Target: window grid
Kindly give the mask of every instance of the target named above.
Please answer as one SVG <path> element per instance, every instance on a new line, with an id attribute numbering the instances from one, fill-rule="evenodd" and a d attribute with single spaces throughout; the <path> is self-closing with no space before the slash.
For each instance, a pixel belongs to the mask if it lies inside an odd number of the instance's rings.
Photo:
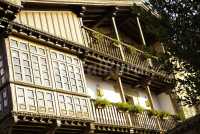
<path id="1" fill-rule="evenodd" d="M 74 112 L 74 107 L 73 100 L 72 96 L 66 95 L 60 95 L 62 94 L 58 95 L 58 98 L 60 110 L 62 115 L 67 115 L 65 114 L 73 116 L 75 111 Z"/>
<path id="2" fill-rule="evenodd" d="M 48 65 L 47 56 L 46 52 L 44 48 L 37 47 L 31 44 L 30 46 L 31 60 L 32 60 L 33 72 L 35 84 L 39 85 L 48 86 L 48 87 L 51 86 L 50 77 Z"/>
<path id="3" fill-rule="evenodd" d="M 79 59 L 73 56 L 56 51 L 52 50 L 50 50 L 50 59 L 48 59 L 47 52 L 46 48 L 39 47 L 34 44 L 22 43 L 22 42 L 11 39 L 10 43 L 11 48 L 12 62 L 13 60 L 14 76 L 15 80 L 22 81 L 24 81 L 38 85 L 47 86 L 47 87 L 51 86 L 51 78 L 49 68 L 49 62 L 51 62 L 52 66 L 53 80 L 54 78 L 55 88 L 58 89 L 75 92 L 80 93 L 86 93 L 84 80 L 83 71 L 81 63 Z"/>
<path id="4" fill-rule="evenodd" d="M 17 87 L 16 91 L 17 97 L 18 109 L 21 110 L 26 110 L 25 96 L 25 93 L 24 89 L 25 88 Z"/>
<path id="5" fill-rule="evenodd" d="M 30 56 L 28 50 L 28 44 L 26 43 L 18 42 L 14 40 L 11 40 L 11 52 L 13 64 L 14 72 L 14 76 L 15 80 L 21 81 L 25 81 L 30 83 L 34 82 L 32 80 L 32 75 L 30 61 Z"/>
<path id="6" fill-rule="evenodd" d="M 57 89 L 61 89 L 68 90 L 72 91 L 72 92 L 85 93 L 85 89 L 83 75 L 82 76 L 83 71 L 81 69 L 81 64 L 78 58 L 74 58 L 73 56 L 65 55 L 61 53 L 53 51 L 51 51 L 51 56 L 53 68 L 54 73 L 55 85 Z"/>

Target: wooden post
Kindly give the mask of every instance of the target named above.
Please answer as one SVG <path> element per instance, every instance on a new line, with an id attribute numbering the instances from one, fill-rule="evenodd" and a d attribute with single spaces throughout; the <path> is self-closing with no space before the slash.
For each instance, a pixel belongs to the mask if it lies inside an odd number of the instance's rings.
<path id="1" fill-rule="evenodd" d="M 120 39 L 118 31 L 116 24 L 115 18 L 116 17 L 112 16 L 112 20 L 114 28 L 115 33 L 118 41 L 120 42 Z M 123 61 L 125 61 L 125 57 L 123 51 L 122 45 L 120 43 L 118 44 L 119 46 L 122 58 Z"/>
<path id="2" fill-rule="evenodd" d="M 143 33 L 139 19 L 138 15 L 136 18 L 138 26 L 140 33 L 143 45 L 146 46 L 146 44 Z"/>
<path id="3" fill-rule="evenodd" d="M 147 85 L 146 88 L 147 93 L 149 102 L 150 102 L 150 106 L 152 110 L 155 110 L 155 108 L 153 104 L 153 99 L 150 89 L 149 85 Z M 157 120 L 157 124 L 161 132 L 159 133 L 162 134 L 163 134 L 163 130 L 160 123 L 158 119 Z"/>

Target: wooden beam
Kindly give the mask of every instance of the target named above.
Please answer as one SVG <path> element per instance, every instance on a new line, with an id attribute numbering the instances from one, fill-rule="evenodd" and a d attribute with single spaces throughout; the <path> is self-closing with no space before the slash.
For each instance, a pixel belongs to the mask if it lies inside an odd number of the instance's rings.
<path id="1" fill-rule="evenodd" d="M 98 20 L 97 19 L 97 23 L 93 26 L 93 30 L 94 29 L 98 27 L 110 17 L 111 17 L 112 14 L 106 14 L 106 15 L 102 17 Z"/>

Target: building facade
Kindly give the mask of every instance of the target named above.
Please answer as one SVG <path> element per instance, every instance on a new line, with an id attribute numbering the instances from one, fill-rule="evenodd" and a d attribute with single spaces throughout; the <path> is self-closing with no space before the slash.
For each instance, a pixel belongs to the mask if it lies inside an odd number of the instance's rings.
<path id="1" fill-rule="evenodd" d="M 133 105 L 139 105 L 145 109 L 164 111 L 174 115 L 177 113 L 176 105 L 173 95 L 169 93 L 173 86 L 173 76 L 161 70 L 159 65 L 151 59 L 145 57 L 145 52 L 142 51 L 144 45 L 151 43 L 151 48 L 159 52 L 163 51 L 160 44 L 146 33 L 142 26 L 149 22 L 142 22 L 136 14 L 132 13 L 131 9 L 134 3 L 147 10 L 148 8 L 144 5 L 142 1 L 118 0 L 98 0 L 94 1 L 90 0 L 21 0 L 0 0 L 0 29 L 1 33 L 0 40 L 1 47 L 0 52 L 0 119 L 0 132 L 4 134 L 33 134 L 31 133 L 46 134 L 77 133 L 77 134 L 120 133 L 165 133 L 165 131 L 174 127 L 177 123 L 173 118 L 163 119 L 148 116 L 146 111 L 139 114 L 119 111 L 114 105 L 104 108 L 99 108 L 95 106 L 95 100 L 101 91 L 101 97 L 114 103 L 121 102 L 127 102 Z"/>

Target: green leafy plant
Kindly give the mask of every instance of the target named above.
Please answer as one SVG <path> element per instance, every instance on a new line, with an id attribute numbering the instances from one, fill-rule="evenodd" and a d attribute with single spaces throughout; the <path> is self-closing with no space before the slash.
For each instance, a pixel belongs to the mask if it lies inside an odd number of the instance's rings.
<path id="1" fill-rule="evenodd" d="M 149 117 L 158 117 L 158 111 L 156 110 L 147 110 L 147 113 Z"/>
<path id="2" fill-rule="evenodd" d="M 114 104 L 117 108 L 119 111 L 125 112 L 130 111 L 132 107 L 131 104 L 130 104 L 126 102 L 119 102 Z"/>
<path id="3" fill-rule="evenodd" d="M 143 107 L 142 107 L 138 105 L 133 105 L 130 110 L 130 112 L 135 113 L 135 114 L 142 113 L 144 111 Z"/>
<path id="4" fill-rule="evenodd" d="M 104 108 L 111 105 L 111 102 L 106 99 L 102 98 L 97 98 L 95 101 L 95 107 L 100 108 Z"/>
<path id="5" fill-rule="evenodd" d="M 185 118 L 183 113 L 181 112 L 177 113 L 177 114 L 173 116 L 175 120 L 179 121 L 183 121 Z"/>
<path id="6" fill-rule="evenodd" d="M 171 116 L 170 113 L 161 111 L 158 111 L 158 116 L 160 119 L 164 119 L 170 117 Z"/>

